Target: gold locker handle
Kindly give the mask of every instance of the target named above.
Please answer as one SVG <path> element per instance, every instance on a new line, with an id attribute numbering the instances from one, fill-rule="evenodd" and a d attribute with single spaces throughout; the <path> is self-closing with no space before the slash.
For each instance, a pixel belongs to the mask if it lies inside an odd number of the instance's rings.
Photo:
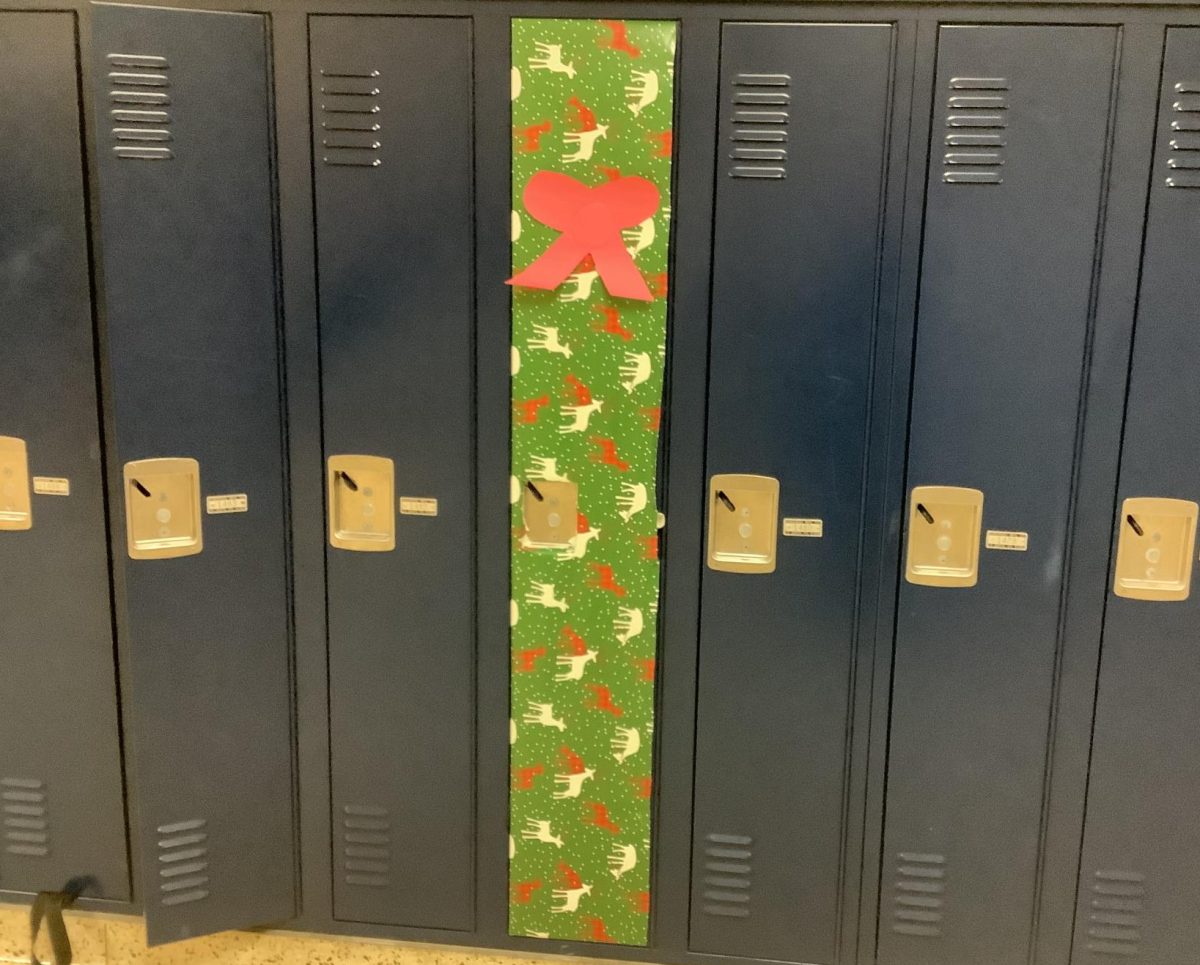
<path id="1" fill-rule="evenodd" d="M 32 528 L 32 512 L 27 449 L 25 440 L 14 437 L 0 436 L 0 531 L 24 531 Z"/>
<path id="2" fill-rule="evenodd" d="M 343 454 L 328 457 L 327 466 L 327 490 L 330 545 L 335 548 L 360 552 L 386 552 L 395 550 L 396 505 L 395 501 L 394 464 L 390 458 L 365 455 Z"/>
<path id="3" fill-rule="evenodd" d="M 744 474 L 719 474 L 711 477 L 708 504 L 708 541 L 707 564 L 712 570 L 749 574 L 765 574 L 774 572 L 776 565 L 779 495 L 779 480 L 772 477 Z"/>
<path id="4" fill-rule="evenodd" d="M 200 554 L 203 548 L 199 463 L 195 459 L 171 457 L 131 461 L 124 466 L 124 476 L 128 553 L 135 561 L 177 558 Z"/>
<path id="5" fill-rule="evenodd" d="M 911 491 L 907 547 L 906 580 L 912 584 L 942 587 L 971 587 L 977 584 L 984 495 L 980 490 L 962 487 L 942 486 L 917 486 Z"/>
<path id="6" fill-rule="evenodd" d="M 1194 557 L 1198 509 L 1197 502 L 1173 498 L 1136 497 L 1123 500 L 1118 521 L 1119 537 L 1113 591 L 1118 596 L 1133 599 L 1156 601 L 1182 601 L 1188 599 Z"/>

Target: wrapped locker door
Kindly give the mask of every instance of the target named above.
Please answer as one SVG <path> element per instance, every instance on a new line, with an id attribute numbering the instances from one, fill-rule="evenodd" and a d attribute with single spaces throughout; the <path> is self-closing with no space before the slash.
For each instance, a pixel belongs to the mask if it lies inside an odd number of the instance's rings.
<path id="1" fill-rule="evenodd" d="M 1028 961 L 1035 917 L 1042 816 L 1085 351 L 1089 336 L 1117 30 L 1085 26 L 942 26 L 939 35 L 911 411 L 905 571 L 898 602 L 878 949 L 880 965 L 957 965 L 970 961 L 1012 965 Z"/>
<path id="2" fill-rule="evenodd" d="M 0 891 L 59 890 L 72 876 L 90 878 L 85 896 L 125 900 L 130 897 L 99 422 L 79 109 L 75 19 L 68 13 L 0 13 L 0 254 L 0 542 L 0 667 L 0 700 L 5 722 L 0 747 Z"/>
<path id="3" fill-rule="evenodd" d="M 863 541 L 872 363 L 875 354 L 894 30 L 887 24 L 729 24 L 723 28 L 707 442 L 709 561 L 702 575 L 690 948 L 697 952 L 803 962 L 835 962 L 844 887 L 854 889 L 857 874 L 845 864 L 846 843 L 857 831 L 844 820 L 850 763 L 851 677 L 858 645 L 859 563 Z M 727 534 L 740 544 L 745 531 L 776 545 L 773 561 L 765 543 L 760 561 L 722 544 Z M 778 486 L 777 512 L 757 501 Z"/>
<path id="4" fill-rule="evenodd" d="M 1190 365 L 1200 354 L 1196 314 L 1200 285 L 1196 259 L 1200 246 L 1200 28 L 1167 29 L 1166 47 L 1122 452 L 1115 532 L 1115 570 L 1106 608 L 1073 961 L 1090 965 L 1125 957 L 1160 965 L 1196 960 L 1200 950 L 1200 923 L 1194 911 L 1200 902 L 1200 833 L 1194 817 L 1200 802 L 1200 754 L 1195 737 L 1200 725 L 1200 654 L 1195 647 L 1200 626 L 1200 600 L 1190 578 L 1194 547 L 1196 503 L 1200 502 L 1200 389 Z"/>
<path id="5" fill-rule="evenodd" d="M 328 486 L 330 544 L 327 549 L 334 916 L 342 920 L 464 931 L 473 927 L 474 755 L 474 336 L 471 82 L 471 21 L 465 18 L 317 16 L 310 21 L 323 422 Z"/>
<path id="6" fill-rule="evenodd" d="M 124 565 L 134 767 L 137 781 L 145 905 L 151 942 L 159 943 L 222 929 L 286 920 L 295 909 L 293 754 L 287 549 L 267 21 L 256 15 L 97 5 L 94 20 L 94 62 L 105 314 L 115 409 L 117 459 L 123 465 L 122 530 L 115 552 Z"/>

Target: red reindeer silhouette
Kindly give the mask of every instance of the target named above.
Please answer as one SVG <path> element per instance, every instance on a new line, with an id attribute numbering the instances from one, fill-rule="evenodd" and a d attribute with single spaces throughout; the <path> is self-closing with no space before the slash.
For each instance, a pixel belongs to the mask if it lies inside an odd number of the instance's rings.
<path id="1" fill-rule="evenodd" d="M 602 24 L 611 33 L 608 38 L 601 37 L 600 47 L 627 53 L 632 58 L 641 57 L 641 50 L 629 41 L 627 31 L 627 23 L 623 21 L 603 20 Z"/>
<path id="2" fill-rule="evenodd" d="M 651 536 L 642 536 L 637 538 L 643 545 L 643 558 L 655 560 L 659 559 L 659 539 L 657 535 Z"/>
<path id="3" fill-rule="evenodd" d="M 534 788 L 534 779 L 544 773 L 544 767 L 541 763 L 535 765 L 517 768 L 512 769 L 512 785 L 515 790 L 529 790 Z"/>
<path id="4" fill-rule="evenodd" d="M 560 762 L 569 774 L 582 774 L 586 769 L 586 765 L 582 757 L 565 745 L 560 748 L 559 755 Z"/>
<path id="5" fill-rule="evenodd" d="M 612 566 L 607 564 L 590 564 L 596 575 L 588 582 L 588 586 L 592 588 L 611 591 L 618 597 L 624 597 L 627 592 L 626 588 L 616 583 Z"/>
<path id="6" fill-rule="evenodd" d="M 644 427 L 648 430 L 653 431 L 659 431 L 661 424 L 661 407 L 647 407 L 640 410 L 645 419 Z"/>
<path id="7" fill-rule="evenodd" d="M 530 881 L 516 882 L 512 885 L 513 895 L 512 897 L 513 903 L 522 904 L 528 904 L 531 900 L 533 892 L 542 888 L 542 880 L 528 880 Z"/>
<path id="8" fill-rule="evenodd" d="M 615 834 L 620 833 L 620 827 L 611 820 L 607 805 L 600 802 L 585 802 L 585 809 L 590 810 L 590 815 L 585 814 L 582 820 L 584 824 L 590 824 Z"/>
<path id="9" fill-rule="evenodd" d="M 521 650 L 514 654 L 514 670 L 518 672 L 533 672 L 536 668 L 536 661 L 545 655 L 547 651 L 547 647 L 540 647 Z"/>
<path id="10" fill-rule="evenodd" d="M 514 136 L 520 140 L 519 150 L 526 153 L 530 153 L 540 151 L 541 147 L 540 141 L 542 136 L 552 130 L 552 124 L 550 120 L 544 120 L 536 124 L 526 127 L 513 129 Z"/>
<path id="11" fill-rule="evenodd" d="M 610 181 L 617 180 L 622 176 L 620 168 L 601 166 L 597 165 L 596 170 L 605 176 L 605 180 Z"/>
<path id="12" fill-rule="evenodd" d="M 635 796 L 639 799 L 650 799 L 652 792 L 652 777 L 648 776 L 630 778 L 635 790 Z"/>
<path id="13" fill-rule="evenodd" d="M 655 678 L 656 662 L 656 658 L 635 658 L 634 663 L 642 669 L 638 680 L 645 682 L 653 682 Z"/>
<path id="14" fill-rule="evenodd" d="M 667 273 L 663 272 L 652 275 L 649 280 L 649 284 L 652 294 L 655 298 L 666 298 L 668 294 L 668 277 Z"/>
<path id="15" fill-rule="evenodd" d="M 581 381 L 572 373 L 568 373 L 564 381 L 568 384 L 567 395 L 574 398 L 576 405 L 591 405 L 593 400 L 589 387 Z"/>
<path id="16" fill-rule="evenodd" d="M 568 625 L 564 625 L 559 636 L 559 645 L 564 649 L 574 655 L 579 656 L 586 654 L 587 650 L 587 645 L 584 639 Z"/>
<path id="17" fill-rule="evenodd" d="M 577 512 L 577 533 L 587 533 L 590 529 L 590 522 L 585 514 Z"/>
<path id="18" fill-rule="evenodd" d="M 569 865 L 564 862 L 558 862 L 558 870 L 561 883 L 565 889 L 574 890 L 579 889 L 583 887 L 583 881 L 577 872 Z"/>
<path id="19" fill-rule="evenodd" d="M 629 893 L 630 901 L 636 911 L 641 914 L 648 914 L 650 910 L 650 891 L 639 891 Z"/>
<path id="20" fill-rule="evenodd" d="M 602 685 L 594 685 L 588 684 L 588 689 L 593 692 L 593 697 L 584 703 L 587 708 L 608 713 L 615 717 L 623 716 L 623 709 L 613 702 L 611 691 L 609 687 Z"/>
<path id="21" fill-rule="evenodd" d="M 601 333 L 617 335 L 624 341 L 629 341 L 633 336 L 633 332 L 621 326 L 620 313 L 616 307 L 607 305 L 597 305 L 594 310 L 602 315 L 604 320 L 593 324 L 593 329 Z"/>
<path id="22" fill-rule="evenodd" d="M 595 113 L 583 103 L 578 97 L 573 95 L 568 101 L 568 106 L 572 109 L 575 116 L 576 130 L 581 132 L 592 131 L 598 127 Z"/>
<path id="23" fill-rule="evenodd" d="M 513 400 L 514 420 L 522 424 L 532 424 L 538 421 L 538 410 L 548 405 L 550 400 L 548 395 L 543 395 L 539 397 L 527 400 Z"/>
<path id="24" fill-rule="evenodd" d="M 629 471 L 630 463 L 620 459 L 614 439 L 601 437 L 592 437 L 591 441 L 599 450 L 590 454 L 591 460 L 612 466 L 621 472 Z"/>
<path id="25" fill-rule="evenodd" d="M 594 917 L 585 917 L 582 921 L 584 927 L 582 933 L 585 940 L 589 940 L 594 942 L 611 943 L 615 942 L 614 938 L 608 934 L 605 921 L 603 919 Z"/>
<path id="26" fill-rule="evenodd" d="M 646 136 L 656 144 L 652 156 L 664 158 L 671 158 L 673 143 L 673 131 L 669 129 L 662 132 L 652 133 Z"/>

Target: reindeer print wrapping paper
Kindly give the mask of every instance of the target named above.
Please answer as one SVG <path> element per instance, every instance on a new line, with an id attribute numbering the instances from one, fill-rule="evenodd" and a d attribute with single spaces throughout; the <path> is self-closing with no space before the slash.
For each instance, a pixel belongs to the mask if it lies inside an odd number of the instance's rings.
<path id="1" fill-rule="evenodd" d="M 660 191 L 658 211 L 621 235 L 653 297 L 650 301 L 613 298 L 588 258 L 556 290 L 512 289 L 512 686 L 510 826 L 510 934 L 645 946 L 649 922 L 652 760 L 659 569 L 656 478 L 666 333 L 675 24 L 671 22 L 517 19 L 512 25 L 513 267 L 518 272 L 543 254 L 559 235 L 523 209 L 523 191 L 534 173 L 559 171 L 590 187 L 633 174 L 651 181 Z M 565 479 L 579 485 L 578 532 L 567 549 L 531 549 L 524 538 L 520 493 L 527 481 Z"/>

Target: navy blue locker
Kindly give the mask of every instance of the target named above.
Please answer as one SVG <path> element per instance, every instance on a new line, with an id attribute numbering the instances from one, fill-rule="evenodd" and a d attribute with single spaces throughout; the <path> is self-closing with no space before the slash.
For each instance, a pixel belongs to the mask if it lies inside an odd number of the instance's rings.
<path id="1" fill-rule="evenodd" d="M 1038 885 L 1043 810 L 1082 379 L 1089 330 L 1117 30 L 1099 26 L 942 26 L 939 37 L 910 429 L 908 487 L 959 486 L 958 501 L 924 504 L 915 494 L 906 539 L 910 554 L 898 604 L 878 949 L 881 965 L 1023 965 L 1029 960 Z"/>
<path id="2" fill-rule="evenodd" d="M 460 930 L 473 928 L 474 752 L 474 484 L 472 52 L 471 22 L 467 18 L 318 16 L 309 21 L 324 443 L 331 468 L 346 454 L 390 460 L 395 479 L 375 518 L 395 533 L 392 549 L 363 553 L 342 543 L 327 548 L 334 915 L 341 920 Z M 326 484 L 341 490 L 347 478 L 333 467 Z"/>
<path id="3" fill-rule="evenodd" d="M 70 877 L 88 876 L 87 896 L 127 900 L 130 895 L 99 422 L 80 125 L 75 20 L 69 13 L 0 13 L 0 269 L 0 386 L 0 561 L 0 702 L 4 723 L 0 751 L 0 891 L 59 890 Z"/>
<path id="4" fill-rule="evenodd" d="M 1073 961 L 1091 964 L 1127 957 L 1158 965 L 1195 961 L 1200 944 L 1200 878 L 1200 830 L 1194 817 L 1200 805 L 1200 703 L 1199 598 L 1187 579 L 1182 579 L 1182 599 L 1140 599 L 1109 593 L 1106 608 Z M 1200 329 L 1195 322 L 1200 289 L 1197 255 L 1200 250 L 1200 28 L 1166 30 L 1165 56 L 1122 452 L 1114 546 L 1139 542 L 1138 526 L 1148 544 L 1129 561 L 1164 572 L 1133 575 L 1166 578 L 1167 529 L 1159 532 L 1125 500 L 1156 497 L 1200 502 L 1200 387 L 1188 365 L 1200 356 Z M 1113 581 L 1128 579 L 1123 554 L 1119 554 Z M 1189 545 L 1177 560 L 1195 560 L 1195 545 Z"/>
<path id="5" fill-rule="evenodd" d="M 856 888 L 857 872 L 845 862 L 847 840 L 861 830 L 844 813 L 850 778 L 850 681 L 858 645 L 859 561 L 863 538 L 870 393 L 877 323 L 893 31 L 887 24 L 729 24 L 722 30 L 706 474 L 746 473 L 778 479 L 778 516 L 763 521 L 778 537 L 774 572 L 727 572 L 705 567 L 702 582 L 689 948 L 693 951 L 788 961 L 835 962 L 844 888 Z M 709 526 L 717 526 L 740 496 L 709 494 Z"/>
<path id="6" fill-rule="evenodd" d="M 123 561 L 134 765 L 137 783 L 145 906 L 151 943 L 290 918 L 295 908 L 293 753 L 285 479 L 281 406 L 267 22 L 263 16 L 102 5 L 94 9 L 94 69 L 105 311 L 115 412 L 117 461 L 126 467 L 122 504 L 128 539 L 118 539 L 114 552 Z"/>

